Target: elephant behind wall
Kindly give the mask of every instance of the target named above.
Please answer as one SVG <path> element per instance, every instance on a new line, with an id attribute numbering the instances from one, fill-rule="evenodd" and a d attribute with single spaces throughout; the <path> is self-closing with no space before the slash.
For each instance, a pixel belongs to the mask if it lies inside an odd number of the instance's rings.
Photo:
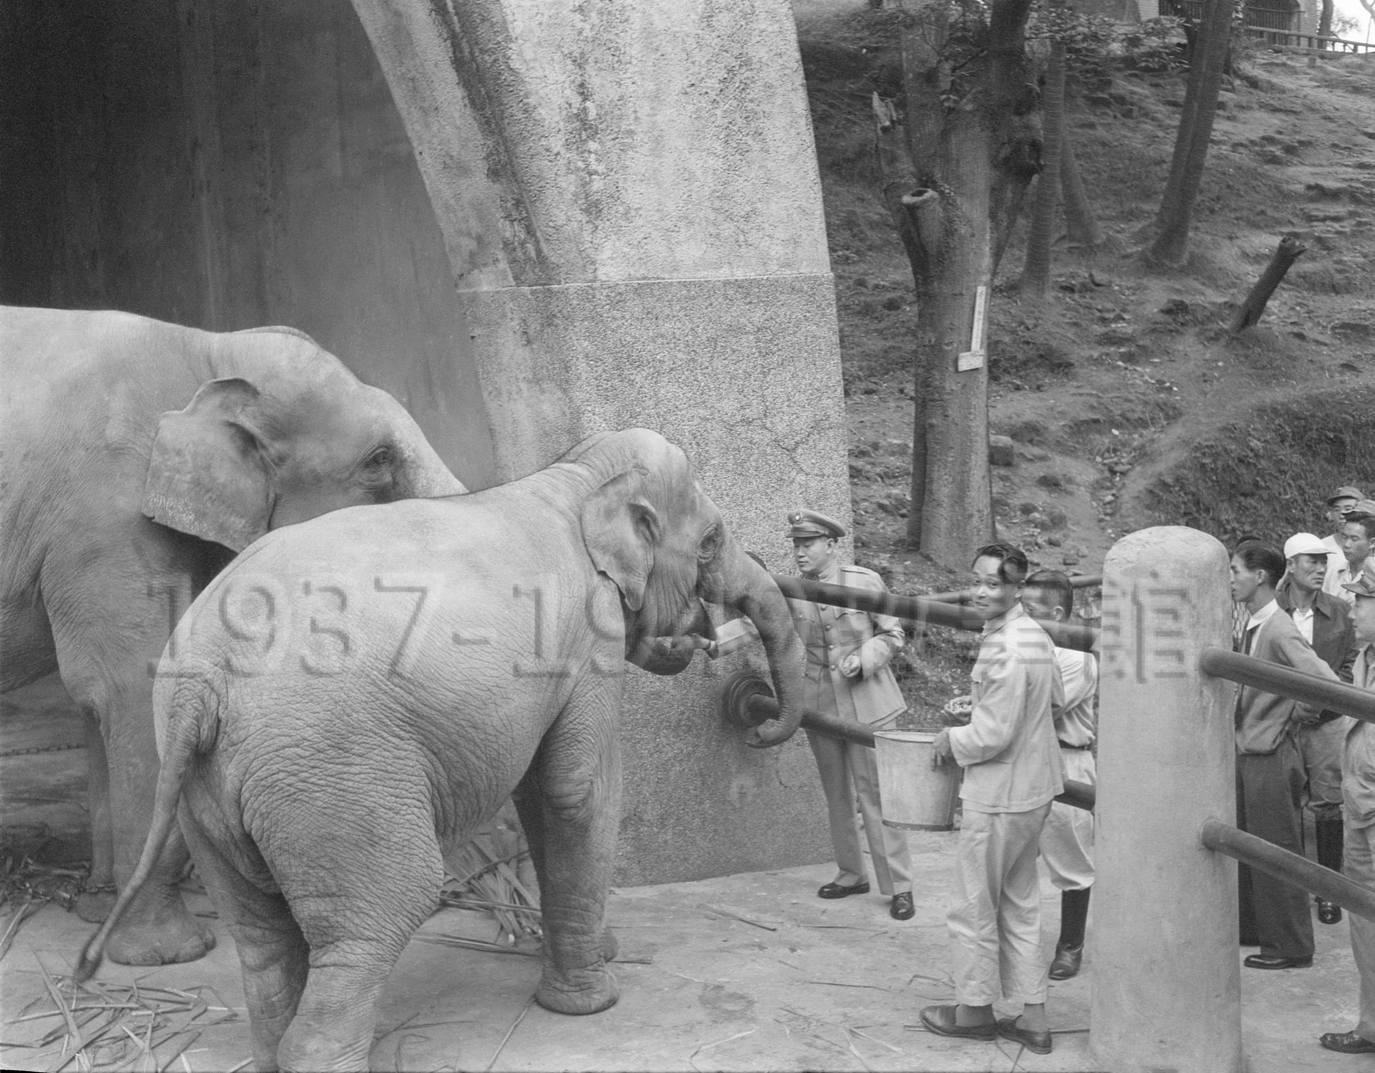
<path id="1" fill-rule="evenodd" d="M 556 1013 L 593 1014 L 615 1003 L 618 991 L 608 970 L 604 910 L 619 821 L 620 771 L 619 724 L 625 660 L 663 675 L 684 670 L 699 639 L 712 631 L 705 603 L 750 618 L 762 641 L 780 702 L 779 722 L 759 729 L 758 745 L 786 741 L 800 721 L 803 653 L 787 606 L 768 572 L 740 550 L 679 449 L 647 429 L 593 436 L 551 467 L 524 479 L 463 497 L 343 510 L 261 538 L 210 585 L 182 619 L 160 666 L 154 701 L 162 766 L 153 826 L 135 881 L 81 958 L 78 980 L 94 972 L 108 930 L 180 817 L 194 860 L 242 958 L 255 1059 L 260 1069 L 367 1069 L 379 994 L 401 949 L 437 904 L 444 851 L 464 842 L 513 795 L 539 879 L 545 969 L 534 998 Z"/>
<path id="2" fill-rule="evenodd" d="M 288 327 L 215 334 L 121 313 L 0 307 L 0 450 L 5 468 L 0 494 L 0 690 L 9 691 L 57 670 L 69 694 L 87 717 L 93 872 L 77 909 L 85 919 L 100 920 L 132 873 L 148 829 L 158 765 L 152 722 L 152 674 L 177 617 L 236 553 L 264 533 L 341 507 L 464 492 L 401 405 L 389 394 L 364 384 L 307 336 Z M 186 854 L 177 840 L 111 940 L 111 958 L 136 965 L 196 959 L 213 945 L 214 937 L 187 912 L 176 886 Z"/>

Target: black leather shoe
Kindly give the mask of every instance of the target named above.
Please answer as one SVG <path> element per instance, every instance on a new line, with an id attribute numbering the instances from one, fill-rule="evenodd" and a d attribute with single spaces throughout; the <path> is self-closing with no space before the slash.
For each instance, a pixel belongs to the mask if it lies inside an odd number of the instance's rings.
<path id="1" fill-rule="evenodd" d="M 1052 1050 L 1052 1037 L 1049 1031 L 1032 1031 L 1018 1025 L 1016 1016 L 997 1019 L 997 1035 L 1009 1040 L 1020 1043 L 1035 1054 L 1049 1054 Z"/>
<path id="2" fill-rule="evenodd" d="M 1355 1054 L 1364 1053 L 1375 1053 L 1375 1042 L 1364 1038 L 1354 1031 L 1345 1033 L 1328 1033 L 1321 1035 L 1319 1041 L 1323 1048 L 1343 1053 Z"/>
<path id="3" fill-rule="evenodd" d="M 1310 967 L 1312 963 L 1312 957 L 1290 958 L 1274 955 L 1257 954 L 1246 957 L 1243 963 L 1246 967 L 1272 970 Z"/>
<path id="4" fill-rule="evenodd" d="M 915 915 L 915 911 L 912 894 L 908 891 L 893 895 L 889 911 L 892 918 L 899 921 L 910 919 Z"/>
<path id="5" fill-rule="evenodd" d="M 1081 966 L 1083 951 L 1083 943 L 1072 947 L 1061 944 L 1057 944 L 1055 956 L 1049 968 L 1049 978 L 1055 980 L 1062 980 L 1071 978 L 1078 974 Z"/>
<path id="6" fill-rule="evenodd" d="M 816 892 L 821 899 L 837 899 L 846 897 L 851 895 L 866 894 L 870 892 L 870 884 L 865 881 L 851 886 L 846 886 L 833 882 L 824 885 Z"/>
<path id="7" fill-rule="evenodd" d="M 1334 903 L 1318 899 L 1318 919 L 1321 923 L 1329 925 L 1339 923 L 1342 919 L 1342 912 L 1340 907 Z"/>

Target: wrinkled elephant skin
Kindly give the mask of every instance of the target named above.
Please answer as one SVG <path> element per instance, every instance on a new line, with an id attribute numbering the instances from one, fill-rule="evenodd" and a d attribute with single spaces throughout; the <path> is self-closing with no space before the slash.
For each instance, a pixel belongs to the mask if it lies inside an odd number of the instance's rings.
<path id="1" fill-rule="evenodd" d="M 444 851 L 461 845 L 513 795 L 539 879 L 545 939 L 544 971 L 535 998 L 548 1009 L 569 1014 L 597 1013 L 617 1001 L 603 919 L 618 824 L 620 781 L 619 718 L 625 663 L 650 638 L 670 638 L 703 623 L 702 600 L 749 614 L 764 643 L 780 698 L 782 737 L 798 725 L 802 654 L 786 605 L 767 573 L 738 549 L 680 450 L 646 429 L 588 439 L 546 471 L 466 497 L 345 510 L 266 536 L 211 584 L 181 622 L 160 667 L 154 703 L 163 767 L 147 863 L 181 803 L 181 824 L 198 867 L 242 957 L 256 1061 L 262 1069 L 366 1069 L 377 1001 L 393 962 L 436 904 Z M 99 964 L 99 933 L 83 956 L 79 977 Z"/>
<path id="2" fill-rule="evenodd" d="M 387 393 L 360 383 L 342 364 L 301 333 L 281 327 L 217 335 L 125 314 L 0 307 L 0 444 L 6 472 L 0 495 L 0 689 L 9 690 L 57 670 L 74 702 L 87 714 L 93 854 L 89 891 L 127 883 L 148 831 L 158 767 L 152 720 L 152 674 L 177 617 L 235 553 L 269 530 L 341 507 L 463 492 L 402 406 Z M 213 945 L 213 937 L 188 914 L 176 887 L 186 853 L 175 838 L 164 861 L 111 940 L 110 955 L 119 962 L 152 964 L 195 959 Z M 88 892 L 78 906 L 86 919 L 102 919 L 109 900 Z"/>

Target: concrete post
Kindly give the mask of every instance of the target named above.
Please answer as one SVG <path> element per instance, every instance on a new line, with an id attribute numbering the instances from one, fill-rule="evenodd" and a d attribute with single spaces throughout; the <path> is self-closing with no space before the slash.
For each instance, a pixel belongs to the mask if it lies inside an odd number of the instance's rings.
<path id="1" fill-rule="evenodd" d="M 563 0 L 354 0 L 408 129 L 445 241 L 490 421 L 497 472 L 506 480 L 545 466 L 590 433 L 636 425 L 654 428 L 684 449 L 739 542 L 778 569 L 790 560 L 785 512 L 804 503 L 848 523 L 850 510 L 837 327 L 818 172 L 793 17 L 788 0 L 700 4 L 647 0 L 594 4 Z M 830 855 L 819 783 L 803 735 L 774 750 L 750 750 L 714 713 L 715 687 L 747 658 L 743 653 L 665 681 L 633 670 L 627 678 L 623 726 L 625 789 L 617 882 L 659 882 L 823 860 Z"/>
<path id="2" fill-rule="evenodd" d="M 1105 558 L 1095 880 L 1090 938 L 1093 980 L 1090 1043 L 1096 1062 L 1116 1073 L 1239 1073 L 1242 1069 L 1236 863 L 1202 846 L 1200 832 L 1209 817 L 1235 824 L 1235 749 L 1231 713 L 1232 685 L 1201 673 L 1197 658 L 1205 645 L 1229 645 L 1230 607 L 1226 551 L 1214 537 L 1180 526 L 1141 530 L 1119 541 Z"/>

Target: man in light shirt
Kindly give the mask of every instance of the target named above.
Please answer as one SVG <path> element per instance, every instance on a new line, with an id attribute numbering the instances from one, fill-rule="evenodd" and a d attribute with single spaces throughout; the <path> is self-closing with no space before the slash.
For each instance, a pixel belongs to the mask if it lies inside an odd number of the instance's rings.
<path id="1" fill-rule="evenodd" d="M 1330 560 L 1324 580 L 1323 591 L 1343 599 L 1349 606 L 1354 605 L 1354 597 L 1349 587 L 1359 579 L 1371 558 L 1372 538 L 1375 534 L 1375 500 L 1361 500 L 1348 510 L 1335 536 L 1342 554 Z"/>
<path id="2" fill-rule="evenodd" d="M 1346 815 L 1345 873 L 1349 878 L 1368 888 L 1375 887 L 1375 725 L 1356 719 L 1343 719 L 1346 729 L 1343 757 L 1343 796 Z M 1352 1032 L 1323 1034 L 1319 1041 L 1324 1048 L 1343 1053 L 1375 1053 L 1375 924 L 1352 913 L 1350 919 L 1352 949 L 1360 980 L 1358 1025 Z M 1367 568 L 1349 588 L 1354 600 L 1352 615 L 1359 651 L 1353 667 L 1353 685 L 1375 692 L 1375 568 Z"/>
<path id="3" fill-rule="evenodd" d="M 1029 568 L 1025 553 L 1010 544 L 997 543 L 980 548 L 975 557 L 972 611 L 985 622 L 979 656 L 972 673 L 970 724 L 941 730 L 932 743 L 936 763 L 957 763 L 965 770 L 961 793 L 963 812 L 948 923 L 951 942 L 956 1004 L 923 1007 L 919 1017 L 928 1030 L 940 1035 L 980 1040 L 1009 1039 L 1040 1055 L 1051 1052 L 1052 1040 L 1046 1017 L 1047 966 L 1041 952 L 1039 879 L 1036 862 L 1042 830 L 1053 799 L 1063 788 L 1062 760 L 1052 710 L 1063 702 L 1051 639 L 1019 603 Z M 1020 1017 L 996 1019 L 992 1005 L 1000 998 L 1023 1003 Z"/>
<path id="4" fill-rule="evenodd" d="M 1328 556 L 1326 545 L 1313 534 L 1299 533 L 1289 538 L 1284 547 L 1287 570 L 1275 593 L 1278 606 L 1290 615 L 1304 639 L 1343 682 L 1351 682 L 1351 666 L 1355 657 L 1354 632 L 1346 602 L 1321 591 Z M 1311 713 L 1296 711 L 1297 728 L 1295 738 L 1307 784 L 1307 807 L 1314 819 L 1318 863 L 1338 872 L 1342 871 L 1341 756 L 1345 727 L 1338 711 Z M 1340 906 L 1318 899 L 1318 919 L 1325 924 L 1338 923 L 1342 915 Z"/>
<path id="5" fill-rule="evenodd" d="M 1049 979 L 1060 980 L 1075 977 L 1081 966 L 1093 873 L 1094 813 L 1054 801 L 1040 839 L 1040 853 L 1054 886 L 1061 892 L 1060 935 L 1049 971 Z M 1055 646 L 1054 654 L 1064 694 L 1063 706 L 1056 711 L 1054 720 L 1065 778 L 1096 786 L 1094 702 L 1098 683 L 1097 659 L 1090 653 Z M 1060 572 L 1044 570 L 1028 577 L 1022 601 L 1026 613 L 1039 623 L 1068 621 L 1073 608 L 1073 588 L 1069 577 Z"/>

